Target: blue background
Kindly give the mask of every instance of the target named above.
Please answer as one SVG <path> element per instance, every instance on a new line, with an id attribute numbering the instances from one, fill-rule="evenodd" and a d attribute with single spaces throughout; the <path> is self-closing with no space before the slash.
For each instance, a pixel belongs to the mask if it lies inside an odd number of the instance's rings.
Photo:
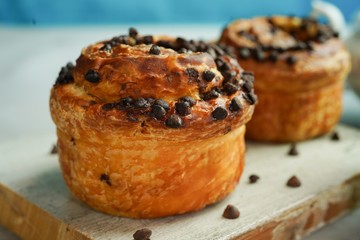
<path id="1" fill-rule="evenodd" d="M 226 23 L 236 18 L 243 17 L 251 17 L 257 15 L 282 14 L 306 15 L 310 10 L 311 0 L 252 0 L 248 1 L 234 0 L 213 1 L 187 0 L 170 1 L 164 0 L 133 0 L 129 1 L 103 0 L 0 0 L 0 23 L 11 24 L 20 24 L 24 25 L 36 23 L 38 25 L 110 24 L 149 23 Z M 360 10 L 360 0 L 328 0 L 341 8 L 344 13 L 348 21 L 352 18 L 355 12 Z"/>

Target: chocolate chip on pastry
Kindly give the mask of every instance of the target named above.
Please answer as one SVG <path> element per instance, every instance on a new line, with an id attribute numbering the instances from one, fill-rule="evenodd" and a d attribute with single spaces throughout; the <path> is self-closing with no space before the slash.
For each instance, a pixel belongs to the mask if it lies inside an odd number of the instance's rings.
<path id="1" fill-rule="evenodd" d="M 237 61 L 225 52 L 234 50 L 212 43 L 160 36 L 142 36 L 136 29 L 130 29 L 128 35 L 123 35 L 91 45 L 83 49 L 75 65 L 68 65 L 63 68 L 51 92 L 50 107 L 52 118 L 57 127 L 59 157 L 64 179 L 75 196 L 95 209 L 109 214 L 137 218 L 149 218 L 173 215 L 198 210 L 227 196 L 235 187 L 243 170 L 245 146 L 244 137 L 245 125 L 250 119 L 254 110 L 255 95 L 252 82 L 254 76 L 240 67 Z"/>
<path id="2" fill-rule="evenodd" d="M 237 58 L 243 68 L 253 71 L 256 78 L 254 89 L 260 99 L 253 117 L 247 125 L 246 137 L 253 140 L 276 142 L 295 142 L 315 137 L 331 131 L 340 118 L 342 101 L 342 91 L 345 79 L 350 69 L 350 55 L 334 30 L 328 25 L 322 24 L 313 19 L 285 16 L 272 16 L 236 20 L 228 25 L 224 30 L 218 42 L 233 47 Z M 250 93 L 243 96 L 252 104 L 253 98 Z"/>

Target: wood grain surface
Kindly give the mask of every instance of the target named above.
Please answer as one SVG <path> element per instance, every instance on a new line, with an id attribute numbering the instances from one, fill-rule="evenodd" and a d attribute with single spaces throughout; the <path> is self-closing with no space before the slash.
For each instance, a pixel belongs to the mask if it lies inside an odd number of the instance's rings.
<path id="1" fill-rule="evenodd" d="M 25 239 L 88 239 L 109 240 L 132 239 L 132 234 L 138 229 L 146 227 L 153 231 L 152 239 L 297 239 L 329 223 L 359 205 L 360 201 L 360 130 L 338 125 L 340 141 L 332 141 L 329 135 L 309 141 L 298 143 L 299 156 L 288 156 L 289 144 L 275 145 L 248 143 L 246 168 L 240 183 L 233 194 L 224 200 L 199 212 L 152 220 L 138 220 L 109 216 L 92 210 L 74 198 L 68 190 L 60 173 L 56 155 L 49 155 L 52 145 L 56 140 L 55 135 L 37 136 L 33 138 L 24 138 L 0 143 L 0 224 Z M 233 220 L 224 219 L 221 214 L 228 203 L 238 207 L 240 211 L 240 218 Z M 298 188 L 290 188 L 286 186 L 287 180 L 295 174 L 303 185 Z M 254 173 L 260 176 L 260 180 L 254 184 L 249 184 L 248 176 Z"/>

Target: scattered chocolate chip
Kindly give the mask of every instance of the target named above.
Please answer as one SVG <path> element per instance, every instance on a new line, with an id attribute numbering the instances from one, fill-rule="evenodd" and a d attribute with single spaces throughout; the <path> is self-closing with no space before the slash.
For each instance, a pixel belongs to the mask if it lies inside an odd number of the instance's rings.
<path id="1" fill-rule="evenodd" d="M 150 103 L 145 99 L 140 97 L 141 98 L 136 99 L 134 102 L 133 106 L 136 108 L 145 108 L 150 107 Z"/>
<path id="2" fill-rule="evenodd" d="M 290 149 L 288 153 L 289 156 L 295 156 L 299 155 L 299 154 L 297 150 L 296 143 L 293 143 L 290 145 Z"/>
<path id="3" fill-rule="evenodd" d="M 228 115 L 228 113 L 226 109 L 222 107 L 217 107 L 212 113 L 212 117 L 216 120 L 221 120 L 225 119 Z"/>
<path id="4" fill-rule="evenodd" d="M 152 232 L 151 230 L 147 228 L 142 228 L 144 229 L 137 230 L 133 235 L 134 240 L 150 240 L 151 234 L 152 236 Z"/>
<path id="5" fill-rule="evenodd" d="M 185 97 L 182 97 L 178 100 L 184 102 L 188 102 L 190 106 L 191 107 L 195 105 L 196 103 L 196 102 L 192 97 L 188 96 L 183 96 Z"/>
<path id="6" fill-rule="evenodd" d="M 243 97 L 246 98 L 244 99 L 250 103 L 250 105 L 254 105 L 256 103 L 257 99 L 256 95 L 251 92 L 249 93 L 243 93 Z"/>
<path id="7" fill-rule="evenodd" d="M 151 112 L 154 117 L 159 120 L 163 119 L 164 118 L 166 114 L 166 110 L 161 106 L 157 105 L 153 105 L 152 110 Z"/>
<path id="8" fill-rule="evenodd" d="M 215 90 L 213 88 L 211 91 L 203 95 L 204 96 L 202 97 L 204 101 L 205 99 L 205 101 L 218 98 L 220 94 Z"/>
<path id="9" fill-rule="evenodd" d="M 249 183 L 252 183 L 250 184 L 255 183 L 261 178 L 257 175 L 255 174 L 254 174 L 253 174 L 249 176 Z"/>
<path id="10" fill-rule="evenodd" d="M 107 111 L 113 110 L 112 109 L 116 106 L 112 103 L 106 103 L 102 105 L 102 110 Z"/>
<path id="11" fill-rule="evenodd" d="M 153 42 L 153 36 L 149 35 L 143 36 L 143 39 L 142 40 L 144 44 L 152 44 Z"/>
<path id="12" fill-rule="evenodd" d="M 57 154 L 58 153 L 58 149 L 56 144 L 54 144 L 50 152 L 50 154 Z"/>
<path id="13" fill-rule="evenodd" d="M 179 102 L 175 103 L 175 109 L 177 113 L 181 116 L 185 116 L 190 114 L 191 112 L 190 106 L 188 102 Z"/>
<path id="14" fill-rule="evenodd" d="M 271 62 L 276 62 L 278 59 L 278 53 L 276 51 L 272 51 L 269 55 L 268 57 Z"/>
<path id="15" fill-rule="evenodd" d="M 183 123 L 183 122 L 180 116 L 176 114 L 171 114 L 169 118 L 167 118 L 165 122 L 166 126 L 170 127 L 171 128 L 178 128 L 182 127 Z"/>
<path id="16" fill-rule="evenodd" d="M 225 209 L 222 216 L 225 218 L 230 219 L 237 219 L 240 215 L 240 213 L 238 209 L 234 206 L 229 204 Z"/>
<path id="17" fill-rule="evenodd" d="M 286 185 L 289 187 L 296 188 L 301 186 L 301 182 L 300 181 L 296 176 L 293 176 L 288 180 Z"/>
<path id="18" fill-rule="evenodd" d="M 134 28 L 132 27 L 130 28 L 129 29 L 129 36 L 133 38 L 136 38 L 137 34 L 138 36 L 138 31 Z"/>
<path id="19" fill-rule="evenodd" d="M 339 141 L 340 139 L 340 135 L 339 137 L 338 131 L 337 133 L 336 131 L 332 133 L 331 136 L 331 140 L 334 141 Z"/>
<path id="20" fill-rule="evenodd" d="M 241 48 L 240 48 L 238 53 L 239 53 L 240 58 L 244 59 L 248 59 L 251 55 L 251 53 L 249 49 L 245 47 Z"/>
<path id="21" fill-rule="evenodd" d="M 108 175 L 104 173 L 100 175 L 100 181 L 105 181 L 110 187 L 112 185 L 110 181 L 109 175 Z"/>
<path id="22" fill-rule="evenodd" d="M 231 95 L 235 93 L 239 90 L 239 87 L 232 83 L 228 82 L 224 84 L 223 89 L 226 93 L 226 94 Z"/>
<path id="23" fill-rule="evenodd" d="M 152 45 L 152 46 L 149 51 L 150 54 L 155 55 L 159 55 L 160 53 L 160 47 L 156 45 Z"/>
<path id="24" fill-rule="evenodd" d="M 290 65 L 291 65 L 295 64 L 298 60 L 299 59 L 295 56 L 291 55 L 286 58 L 286 62 Z"/>
<path id="25" fill-rule="evenodd" d="M 240 99 L 236 97 L 234 97 L 231 101 L 229 108 L 232 112 L 234 112 L 242 110 L 243 107 L 242 106 Z"/>
<path id="26" fill-rule="evenodd" d="M 221 58 L 216 58 L 215 61 L 216 65 L 218 69 L 221 69 L 225 63 Z"/>
<path id="27" fill-rule="evenodd" d="M 205 81 L 209 82 L 213 80 L 215 76 L 215 73 L 209 70 L 205 70 L 202 75 Z"/>
<path id="28" fill-rule="evenodd" d="M 86 80 L 92 83 L 98 83 L 100 80 L 100 76 L 98 72 L 95 70 L 92 69 L 88 70 L 84 77 Z"/>
<path id="29" fill-rule="evenodd" d="M 189 77 L 191 81 L 197 81 L 197 80 L 199 76 L 199 75 L 198 71 L 194 68 L 187 68 L 186 71 L 186 73 Z"/>
<path id="30" fill-rule="evenodd" d="M 245 81 L 242 85 L 242 89 L 246 92 L 251 92 L 253 88 L 253 83 L 250 81 Z"/>
<path id="31" fill-rule="evenodd" d="M 162 107 L 167 111 L 170 109 L 169 104 L 165 101 L 161 99 L 157 99 L 156 101 L 155 99 L 154 105 L 157 105 Z"/>

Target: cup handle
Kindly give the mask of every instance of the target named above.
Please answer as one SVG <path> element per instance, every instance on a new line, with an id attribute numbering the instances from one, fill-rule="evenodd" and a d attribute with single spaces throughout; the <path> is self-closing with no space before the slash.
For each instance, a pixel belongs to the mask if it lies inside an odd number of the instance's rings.
<path id="1" fill-rule="evenodd" d="M 346 23 L 345 20 L 344 16 L 339 8 L 332 4 L 321 0 L 313 0 L 312 3 L 312 10 L 310 14 L 310 16 L 317 18 L 318 17 L 322 16 L 326 17 L 329 21 L 329 23 L 332 27 L 334 30 L 339 32 L 341 37 L 343 37 L 347 35 Z"/>

